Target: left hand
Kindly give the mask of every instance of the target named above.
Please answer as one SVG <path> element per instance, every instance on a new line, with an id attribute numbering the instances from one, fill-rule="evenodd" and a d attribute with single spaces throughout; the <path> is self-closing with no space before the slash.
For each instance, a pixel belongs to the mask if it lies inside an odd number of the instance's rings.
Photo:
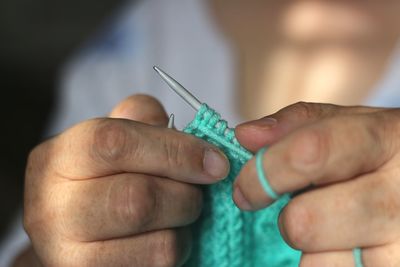
<path id="1" fill-rule="evenodd" d="M 384 109 L 364 107 L 346 107 L 324 104 L 297 103 L 281 110 L 275 114 L 259 120 L 245 123 L 236 128 L 236 134 L 240 143 L 254 152 L 266 145 L 270 146 L 263 157 L 263 167 L 271 187 L 279 194 L 304 190 L 291 200 L 281 213 L 279 223 L 282 236 L 290 246 L 303 251 L 300 267 L 317 266 L 329 266 L 354 267 L 352 249 L 361 247 L 364 267 L 377 267 L 400 266 L 400 109 Z M 234 200 L 238 207 L 247 210 L 256 210 L 268 206 L 273 200 L 267 196 L 259 183 L 254 157 L 243 168 L 234 185 Z"/>

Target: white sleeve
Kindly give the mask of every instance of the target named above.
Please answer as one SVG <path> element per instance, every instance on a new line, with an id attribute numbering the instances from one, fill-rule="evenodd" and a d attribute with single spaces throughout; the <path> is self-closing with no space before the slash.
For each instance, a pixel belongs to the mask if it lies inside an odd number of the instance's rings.
<path id="1" fill-rule="evenodd" d="M 10 228 L 8 229 L 7 234 L 0 245 L 0 267 L 6 267 L 10 266 L 15 259 L 18 254 L 29 244 L 29 238 L 23 228 L 22 217 L 22 211 L 20 210 L 18 214 L 14 220 L 14 223 L 10 224 Z"/>

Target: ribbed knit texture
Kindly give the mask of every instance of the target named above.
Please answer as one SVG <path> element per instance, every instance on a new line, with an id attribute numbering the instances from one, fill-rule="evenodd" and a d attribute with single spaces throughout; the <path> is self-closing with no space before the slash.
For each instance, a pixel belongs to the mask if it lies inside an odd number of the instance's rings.
<path id="1" fill-rule="evenodd" d="M 204 186 L 204 206 L 202 214 L 198 222 L 193 225 L 194 243 L 191 256 L 184 267 L 291 267 L 298 266 L 300 259 L 300 252 L 292 249 L 284 242 L 280 235 L 277 223 L 279 213 L 289 200 L 289 196 L 283 196 L 268 208 L 255 212 L 244 212 L 239 210 L 232 201 L 232 184 L 242 167 L 253 155 L 239 144 L 235 137 L 233 130 L 227 127 L 226 121 L 222 120 L 218 113 L 203 104 L 193 121 L 186 126 L 184 132 L 194 135 L 220 148 L 228 157 L 231 167 L 228 177 L 215 185 Z"/>

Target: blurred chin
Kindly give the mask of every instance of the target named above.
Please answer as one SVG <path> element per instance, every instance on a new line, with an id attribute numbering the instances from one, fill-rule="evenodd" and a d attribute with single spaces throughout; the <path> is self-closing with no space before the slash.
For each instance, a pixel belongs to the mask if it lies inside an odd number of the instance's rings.
<path id="1" fill-rule="evenodd" d="M 287 7 L 282 14 L 281 31 L 283 38 L 296 42 L 335 41 L 370 41 L 374 39 L 379 32 L 379 22 L 377 17 L 372 14 L 368 8 L 368 4 L 363 1 L 298 1 Z"/>

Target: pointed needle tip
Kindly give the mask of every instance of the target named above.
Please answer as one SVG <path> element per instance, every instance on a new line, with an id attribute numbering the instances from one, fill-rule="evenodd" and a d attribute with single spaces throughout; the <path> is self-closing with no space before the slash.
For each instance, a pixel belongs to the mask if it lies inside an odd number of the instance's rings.
<path id="1" fill-rule="evenodd" d="M 174 114 L 172 113 L 169 117 L 168 126 L 166 127 L 170 128 L 174 128 Z"/>
<path id="2" fill-rule="evenodd" d="M 178 82 L 161 69 L 156 66 L 153 66 L 153 68 L 167 84 L 172 90 L 180 96 L 192 107 L 197 111 L 198 110 L 199 110 L 202 104 L 201 102 L 186 89 Z"/>

